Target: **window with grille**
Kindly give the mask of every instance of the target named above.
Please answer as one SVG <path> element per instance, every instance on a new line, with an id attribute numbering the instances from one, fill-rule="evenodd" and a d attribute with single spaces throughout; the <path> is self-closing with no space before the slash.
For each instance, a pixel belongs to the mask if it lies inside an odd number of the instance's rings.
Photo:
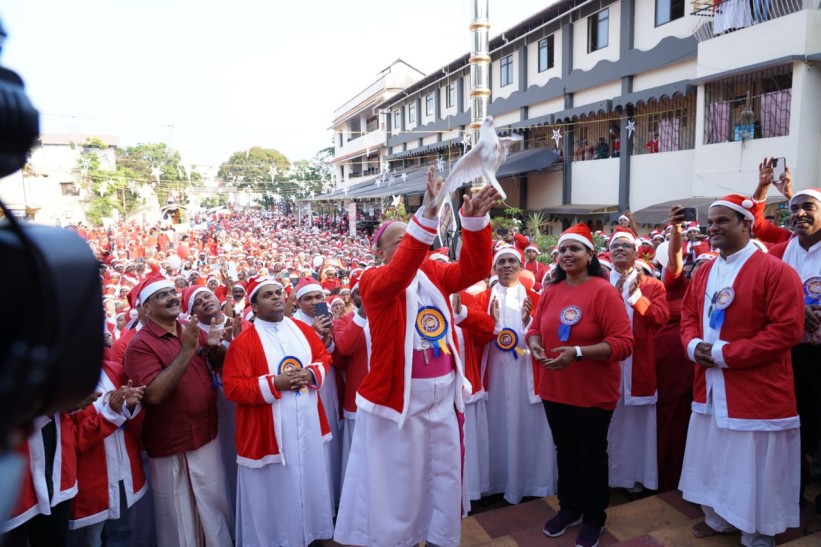
<path id="1" fill-rule="evenodd" d="M 695 145 L 695 128 L 696 92 L 688 95 L 662 99 L 658 101 L 654 100 L 636 106 L 635 115 L 636 129 L 633 142 L 633 155 L 694 149 Z"/>
<path id="2" fill-rule="evenodd" d="M 574 123 L 572 130 L 574 142 L 574 148 L 573 161 L 584 161 L 620 157 L 620 133 L 619 129 L 620 117 L 617 112 L 613 112 L 579 117 Z"/>
<path id="3" fill-rule="evenodd" d="M 784 136 L 788 136 L 791 106 L 792 65 L 786 65 L 741 75 L 705 84 L 705 131 L 704 140 L 705 144 Z"/>
<path id="4" fill-rule="evenodd" d="M 500 64 L 500 86 L 503 87 L 512 84 L 513 80 L 513 71 L 512 54 L 502 57 Z"/>
<path id="5" fill-rule="evenodd" d="M 452 82 L 447 85 L 446 103 L 446 107 L 450 108 L 456 105 L 456 82 Z"/>
<path id="6" fill-rule="evenodd" d="M 415 124 L 416 122 L 416 103 L 412 103 L 408 105 L 408 123 L 411 124 Z"/>
<path id="7" fill-rule="evenodd" d="M 401 110 L 397 110 L 395 111 L 394 112 L 394 129 L 396 130 L 400 130 L 401 128 L 401 121 L 402 117 Z"/>
<path id="8" fill-rule="evenodd" d="M 554 35 L 551 35 L 538 42 L 538 71 L 542 72 L 554 67 Z"/>
<path id="9" fill-rule="evenodd" d="M 430 116 L 434 114 L 434 98 L 433 94 L 427 94 L 425 100 L 425 115 Z"/>

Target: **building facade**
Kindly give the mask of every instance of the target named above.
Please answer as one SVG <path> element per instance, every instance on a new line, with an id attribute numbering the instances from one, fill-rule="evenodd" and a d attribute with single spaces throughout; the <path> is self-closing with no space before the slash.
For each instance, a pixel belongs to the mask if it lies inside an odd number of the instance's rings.
<path id="1" fill-rule="evenodd" d="M 764 156 L 785 158 L 797 187 L 817 186 L 821 175 L 821 69 L 821 13 L 819 0 L 764 0 L 753 7 L 747 0 L 685 3 L 681 0 L 579 0 L 558 2 L 494 38 L 490 43 L 492 101 L 489 108 L 499 134 L 518 133 L 525 137 L 514 153 L 539 148 L 551 149 L 560 160 L 539 170 L 526 170 L 528 164 L 501 181 L 508 195 L 508 205 L 552 215 L 556 228 L 581 219 L 601 229 L 626 209 L 636 211 L 639 222 L 651 225 L 662 221 L 657 212 L 680 200 L 707 202 L 728 192 L 750 193 L 756 182 L 758 165 Z M 466 151 L 465 128 L 470 124 L 470 71 L 466 54 L 370 109 L 374 113 L 385 112 L 386 157 L 392 171 L 406 171 L 443 161 L 451 165 Z"/>

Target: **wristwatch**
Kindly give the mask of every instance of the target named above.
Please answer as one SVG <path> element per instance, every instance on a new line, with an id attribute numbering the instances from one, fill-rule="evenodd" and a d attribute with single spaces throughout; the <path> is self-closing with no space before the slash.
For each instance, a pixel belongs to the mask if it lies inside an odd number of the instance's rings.
<path id="1" fill-rule="evenodd" d="M 575 346 L 576 356 L 576 361 L 578 361 L 582 360 L 583 356 L 582 352 L 581 347 L 577 346 Z"/>

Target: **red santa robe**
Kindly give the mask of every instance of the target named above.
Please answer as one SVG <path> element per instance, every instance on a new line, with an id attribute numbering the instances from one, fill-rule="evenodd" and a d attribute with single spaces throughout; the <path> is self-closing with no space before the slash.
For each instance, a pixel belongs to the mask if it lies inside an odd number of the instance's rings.
<path id="1" fill-rule="evenodd" d="M 236 545 L 306 545 L 315 540 L 330 538 L 333 533 L 333 508 L 327 473 L 327 455 L 323 445 L 329 436 L 328 425 L 318 393 L 329 369 L 331 358 L 321 341 L 311 327 L 289 318 L 273 323 L 256 318 L 254 325 L 232 341 L 224 362 L 223 379 L 226 397 L 236 403 L 236 439 L 238 469 Z M 311 370 L 315 382 L 303 391 L 279 392 L 274 383 L 282 365 L 297 362 L 299 367 Z"/>
<path id="2" fill-rule="evenodd" d="M 540 375 L 539 365 L 531 356 L 525 341 L 525 334 L 529 325 L 522 322 L 521 311 L 526 297 L 532 300 L 531 319 L 538 306 L 539 295 L 518 282 L 509 288 L 500 283 L 477 296 L 477 303 L 489 314 L 493 298 L 499 302 L 500 318 L 495 326 L 497 335 L 504 329 L 512 329 L 518 337 L 517 345 L 522 355 L 514 349 L 504 350 L 495 340 L 484 347 L 481 364 L 482 378 L 487 377 L 487 401 L 490 483 L 489 493 L 503 493 L 506 501 L 516 504 L 525 496 L 545 497 L 555 494 L 557 484 L 557 469 L 553 439 L 537 389 Z"/>
<path id="3" fill-rule="evenodd" d="M 545 265 L 535 260 L 533 261 L 526 261 L 524 265 L 524 269 L 533 273 L 535 281 L 534 287 L 534 291 L 538 293 L 543 289 L 542 283 L 541 282 L 548 271 L 548 267 Z"/>
<path id="4" fill-rule="evenodd" d="M 16 504 L 10 515 L 0 528 L 0 533 L 5 533 L 22 525 L 37 515 L 51 515 L 51 508 L 76 496 L 78 492 L 76 446 L 76 425 L 71 416 L 65 413 L 56 413 L 53 418 L 57 423 L 56 447 L 52 473 L 53 495 L 49 498 L 45 475 L 46 457 L 41 429 L 53 419 L 41 415 L 34 420 L 32 433 L 19 451 L 28 461 L 22 481 L 22 488 Z"/>
<path id="5" fill-rule="evenodd" d="M 78 529 L 112 519 L 117 519 L 146 494 L 147 484 L 140 454 L 142 447 L 138 432 L 145 414 L 139 404 L 132 413 L 124 404 L 120 413 L 114 412 L 107 403 L 106 397 L 113 391 L 126 384 L 127 380 L 122 364 L 107 360 L 103 365 L 97 391 L 105 395 L 73 416 L 77 425 L 78 471 L 79 494 L 72 501 L 69 529 Z M 127 507 L 120 507 L 120 481 L 123 485 Z"/>
<path id="6" fill-rule="evenodd" d="M 368 313 L 372 341 L 369 373 L 361 384 L 357 397 L 357 423 L 345 479 L 334 539 L 342 544 L 411 544 L 426 540 L 441 546 L 459 544 L 462 484 L 461 451 L 456 411 L 464 411 L 464 388 L 470 392 L 452 329 L 453 317 L 449 296 L 483 279 L 490 268 L 491 234 L 488 218 L 462 218 L 464 244 L 459 263 L 443 264 L 424 258 L 436 235 L 436 222 L 424 219 L 418 211 L 411 221 L 389 264 L 365 270 L 359 282 L 364 305 Z M 448 325 L 442 337 L 453 356 L 454 373 L 436 378 L 412 379 L 415 325 L 420 303 L 429 303 L 441 312 Z"/>
<path id="7" fill-rule="evenodd" d="M 794 270 L 776 258 L 761 252 L 751 243 L 726 259 L 720 257 L 696 271 L 686 294 L 682 310 L 681 339 L 692 362 L 695 349 L 700 342 L 713 343 L 712 355 L 717 367 L 695 366 L 694 398 L 680 485 L 684 498 L 707 507 L 708 524 L 717 529 L 716 518 L 741 530 L 745 535 L 762 534 L 770 536 L 799 525 L 800 451 L 799 432 L 790 355 L 790 348 L 800 341 L 804 322 L 803 308 L 795 304 L 802 301 L 802 286 Z M 732 297 L 722 325 L 716 330 L 708 325 L 714 294 L 728 295 L 731 287 Z"/>
<path id="8" fill-rule="evenodd" d="M 621 395 L 613 415 L 608 433 L 609 486 L 629 489 L 640 486 L 653 490 L 658 489 L 657 434 L 656 415 L 657 387 L 654 336 L 655 331 L 666 323 L 669 317 L 664 286 L 660 281 L 648 276 L 643 276 L 637 291 L 629 295 L 630 285 L 638 273 L 635 268 L 627 277 L 623 285 L 622 297 L 632 327 L 634 346 L 631 355 L 621 362 Z M 614 270 L 610 274 L 611 284 L 615 285 L 623 275 Z"/>

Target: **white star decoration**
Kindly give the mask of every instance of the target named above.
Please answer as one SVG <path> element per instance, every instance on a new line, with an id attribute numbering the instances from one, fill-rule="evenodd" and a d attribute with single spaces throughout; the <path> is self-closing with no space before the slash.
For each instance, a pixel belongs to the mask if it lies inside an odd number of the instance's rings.
<path id="1" fill-rule="evenodd" d="M 80 166 L 82 171 L 84 175 L 86 175 L 91 166 L 91 162 L 89 158 L 83 158 L 80 163 Z"/>
<path id="2" fill-rule="evenodd" d="M 406 182 L 407 178 L 407 173 L 403 173 L 401 174 L 402 182 Z"/>
<path id="3" fill-rule="evenodd" d="M 633 120 L 628 120 L 627 123 L 626 127 L 628 134 L 628 139 L 632 138 L 633 133 L 635 130 L 635 121 Z"/>
<path id="4" fill-rule="evenodd" d="M 159 184 L 160 179 L 161 171 L 158 166 L 154 166 L 151 170 L 151 174 L 156 180 Z"/>
<path id="5" fill-rule="evenodd" d="M 400 195 L 396 196 L 392 196 L 392 206 L 396 208 L 400 207 L 402 197 Z"/>
<path id="6" fill-rule="evenodd" d="M 463 154 L 466 153 L 468 148 L 472 146 L 471 137 L 469 133 L 465 132 L 462 139 L 460 144 L 462 145 L 463 149 Z"/>
<path id="7" fill-rule="evenodd" d="M 445 166 L 445 161 L 443 158 L 439 157 L 436 161 L 436 170 L 440 172 L 444 172 Z"/>
<path id="8" fill-rule="evenodd" d="M 551 139 L 555 141 L 555 147 L 558 149 L 560 145 L 560 142 L 562 138 L 561 130 L 559 129 L 553 129 L 552 131 L 552 135 Z"/>

